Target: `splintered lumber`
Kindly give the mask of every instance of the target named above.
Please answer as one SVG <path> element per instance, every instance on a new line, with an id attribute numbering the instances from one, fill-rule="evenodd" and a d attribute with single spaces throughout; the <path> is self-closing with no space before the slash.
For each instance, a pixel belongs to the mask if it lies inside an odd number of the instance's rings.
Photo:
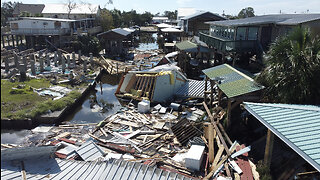
<path id="1" fill-rule="evenodd" d="M 231 177 L 231 173 L 229 167 L 228 168 L 228 164 L 226 161 L 224 164 L 224 167 L 226 171 L 228 177 Z"/>
<path id="2" fill-rule="evenodd" d="M 228 156 L 224 155 L 221 160 L 217 165 L 217 167 L 216 165 L 212 171 L 210 171 L 210 172 L 207 176 L 202 179 L 207 180 L 211 178 L 211 177 L 216 175 L 222 168 L 225 162 L 228 158 Z"/>
<path id="3" fill-rule="evenodd" d="M 89 136 L 103 143 L 107 143 L 106 140 L 99 138 L 90 133 L 88 133 Z"/>
<path id="4" fill-rule="evenodd" d="M 159 159 L 163 159 L 163 157 L 149 157 L 151 158 L 146 158 L 134 159 L 126 160 L 129 161 L 133 161 L 131 162 L 140 161 L 152 160 Z"/>
<path id="5" fill-rule="evenodd" d="M 212 167 L 212 171 L 213 169 L 213 168 L 217 166 L 218 161 L 219 161 L 222 154 L 224 150 L 223 146 L 219 146 L 219 149 L 214 159 L 213 163 L 211 167 Z"/>
<path id="6" fill-rule="evenodd" d="M 231 155 L 229 151 L 228 147 L 219 129 L 212 115 L 205 102 L 203 102 L 203 106 L 204 106 L 209 117 L 220 139 L 220 140 L 222 143 L 226 151 L 228 156 L 230 156 Z"/>
<path id="7" fill-rule="evenodd" d="M 211 164 L 214 160 L 214 142 L 215 134 L 214 130 L 215 131 L 212 124 L 209 124 L 208 127 L 208 145 L 209 153 L 208 151 L 209 155 L 208 155 L 209 157 L 209 161 Z"/>
<path id="8" fill-rule="evenodd" d="M 25 170 L 24 163 L 25 162 L 21 161 L 21 176 L 23 177 L 20 177 L 24 180 L 28 179 L 26 178 L 26 174 Z"/>
<path id="9" fill-rule="evenodd" d="M 164 134 L 157 134 L 156 137 L 148 141 L 147 142 L 137 146 L 142 147 L 143 147 L 156 140 L 166 134 L 167 133 L 162 133 Z"/>
<path id="10" fill-rule="evenodd" d="M 135 149 L 133 148 L 129 149 L 131 148 L 121 146 L 116 144 L 107 142 L 107 143 L 98 142 L 97 144 L 103 147 L 114 150 L 115 151 L 122 153 L 128 153 L 132 154 L 135 153 Z"/>
<path id="11" fill-rule="evenodd" d="M 2 147 L 7 148 L 13 148 L 14 146 L 9 145 L 5 144 L 1 144 Z"/>
<path id="12" fill-rule="evenodd" d="M 115 123 L 117 123 L 130 126 L 137 128 L 140 127 L 137 123 L 128 121 L 120 120 L 122 121 L 118 121 Z"/>
<path id="13" fill-rule="evenodd" d="M 229 144 L 232 145 L 232 142 L 229 137 L 225 131 L 223 127 L 220 123 L 217 123 L 221 131 Z"/>
<path id="14" fill-rule="evenodd" d="M 120 134 L 116 132 L 113 132 L 109 130 L 108 131 L 107 129 L 108 133 L 112 134 L 112 135 L 117 137 L 129 143 L 130 144 L 141 153 L 143 151 L 137 146 L 138 144 L 138 143 L 132 140 L 128 139 L 127 139 L 123 136 Z"/>
<path id="15" fill-rule="evenodd" d="M 129 139 L 135 136 L 141 132 L 141 130 L 137 130 L 135 131 L 130 134 L 125 136 L 126 139 Z"/>

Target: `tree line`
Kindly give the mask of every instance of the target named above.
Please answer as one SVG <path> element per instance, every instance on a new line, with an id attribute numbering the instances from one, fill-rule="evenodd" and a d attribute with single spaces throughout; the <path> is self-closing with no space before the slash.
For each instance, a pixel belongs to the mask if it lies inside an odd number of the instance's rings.
<path id="1" fill-rule="evenodd" d="M 135 10 L 127 11 L 123 11 L 116 9 L 109 10 L 106 8 L 101 8 L 100 15 L 97 19 L 101 24 L 104 30 L 108 30 L 113 28 L 122 27 L 129 27 L 134 25 L 143 26 L 147 25 L 151 23 L 154 16 L 166 16 L 170 19 L 177 19 L 177 11 L 166 11 L 162 14 L 159 13 L 153 14 L 150 12 L 139 13 Z M 8 18 L 13 17 L 13 13 L 14 7 L 19 3 L 10 1 L 8 2 L 3 2 L 1 5 L 1 26 L 6 26 L 8 22 Z M 69 0 L 65 3 L 70 11 L 76 7 L 76 3 L 72 0 Z M 33 16 L 40 17 L 43 15 L 41 14 L 32 15 L 27 12 L 21 12 L 20 17 L 28 17 Z M 108 4 L 112 4 L 112 1 L 109 0 Z"/>

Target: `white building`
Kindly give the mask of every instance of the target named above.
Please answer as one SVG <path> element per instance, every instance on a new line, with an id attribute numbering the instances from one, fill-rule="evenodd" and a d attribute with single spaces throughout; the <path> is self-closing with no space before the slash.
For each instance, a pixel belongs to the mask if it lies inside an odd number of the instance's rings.
<path id="1" fill-rule="evenodd" d="M 94 18 L 98 16 L 99 16 L 100 10 L 101 10 L 99 5 L 89 4 L 76 4 L 76 6 L 70 10 L 67 4 L 45 4 L 45 6 L 42 12 L 43 16 L 48 18 L 52 18 L 71 19 L 77 19 Z M 70 11 L 70 15 L 69 13 Z M 69 14 L 69 18 L 68 16 Z"/>
<path id="2" fill-rule="evenodd" d="M 153 17 L 152 19 L 152 23 L 155 24 L 159 24 L 164 23 L 169 21 L 168 18 L 169 17 Z"/>

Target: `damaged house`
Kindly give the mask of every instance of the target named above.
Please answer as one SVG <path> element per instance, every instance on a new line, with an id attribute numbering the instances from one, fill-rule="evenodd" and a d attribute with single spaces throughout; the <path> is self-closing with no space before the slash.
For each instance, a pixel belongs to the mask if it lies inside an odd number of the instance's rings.
<path id="1" fill-rule="evenodd" d="M 152 102 L 163 102 L 171 98 L 178 89 L 184 85 L 187 79 L 181 72 L 176 69 L 171 70 L 157 71 L 158 70 L 148 71 L 132 71 L 127 73 L 121 80 L 117 89 L 116 94 L 117 97 L 127 97 L 132 98 L 138 100 L 146 99 Z"/>
<path id="2" fill-rule="evenodd" d="M 266 15 L 234 20 L 215 21 L 207 22 L 210 26 L 209 33 L 204 33 L 200 32 L 200 40 L 204 42 L 215 51 L 215 58 L 224 63 L 227 57 L 232 57 L 233 61 L 237 58 L 243 59 L 245 62 L 249 62 L 249 58 L 256 56 L 254 60 L 261 61 L 262 54 L 267 51 L 270 44 L 275 41 L 277 37 L 284 36 L 294 28 L 299 26 L 302 27 L 306 27 L 310 28 L 311 32 L 318 35 L 320 31 L 320 14 L 278 14 L 276 15 Z"/>

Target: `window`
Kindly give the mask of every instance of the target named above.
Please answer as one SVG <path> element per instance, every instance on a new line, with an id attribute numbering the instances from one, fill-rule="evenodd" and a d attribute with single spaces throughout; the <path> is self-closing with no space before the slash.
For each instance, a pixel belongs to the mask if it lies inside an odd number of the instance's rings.
<path id="1" fill-rule="evenodd" d="M 258 32 L 258 27 L 249 27 L 248 30 L 248 40 L 257 40 Z"/>
<path id="2" fill-rule="evenodd" d="M 11 23 L 11 29 L 15 30 L 18 29 L 18 23 Z"/>
<path id="3" fill-rule="evenodd" d="M 61 22 L 57 21 L 54 22 L 54 27 L 57 28 L 61 28 Z"/>
<path id="4" fill-rule="evenodd" d="M 236 40 L 245 40 L 246 38 L 246 29 L 248 28 L 244 27 L 238 27 L 237 30 Z"/>

